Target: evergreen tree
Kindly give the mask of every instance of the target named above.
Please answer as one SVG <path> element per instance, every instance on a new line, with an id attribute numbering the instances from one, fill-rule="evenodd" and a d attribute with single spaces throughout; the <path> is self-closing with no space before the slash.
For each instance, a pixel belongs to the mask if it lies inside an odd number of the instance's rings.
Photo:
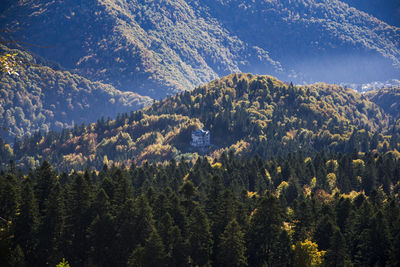
<path id="1" fill-rule="evenodd" d="M 68 244 L 65 244 L 68 254 L 68 259 L 70 259 L 72 265 L 84 265 L 88 258 L 90 247 L 88 237 L 88 230 L 93 218 L 91 212 L 91 195 L 90 188 L 83 176 L 76 173 L 69 194 L 67 218 L 66 219 L 66 227 L 64 239 Z"/>
<path id="2" fill-rule="evenodd" d="M 14 174 L 9 173 L 7 176 L 3 175 L 0 175 L 0 215 L 3 220 L 8 221 L 14 218 L 16 213 L 19 200 L 19 195 L 16 178 Z"/>
<path id="3" fill-rule="evenodd" d="M 168 243 L 165 243 L 169 248 L 168 254 L 170 266 L 175 266 L 180 267 L 189 266 L 189 250 L 190 246 L 187 241 L 186 239 L 186 242 L 182 236 L 181 231 L 178 226 L 172 226 L 174 227 L 170 228 L 169 233 L 170 238 Z"/>
<path id="4" fill-rule="evenodd" d="M 219 243 L 217 259 L 218 261 L 218 266 L 232 266 L 240 267 L 247 266 L 247 260 L 245 256 L 245 252 L 246 248 L 245 245 L 244 234 L 241 230 L 240 226 L 234 218 L 226 227 L 220 238 L 220 243 Z"/>
<path id="5" fill-rule="evenodd" d="M 208 266 L 210 263 L 210 259 L 212 252 L 212 247 L 213 243 L 212 236 L 208 219 L 203 211 L 199 207 L 195 207 L 191 215 L 189 224 L 188 228 L 189 234 L 190 254 L 192 259 L 191 264 L 195 266 Z"/>
<path id="6" fill-rule="evenodd" d="M 117 208 L 123 205 L 127 199 L 132 198 L 133 196 L 133 189 L 131 184 L 128 180 L 126 173 L 120 169 L 117 169 L 112 175 L 112 179 L 114 182 L 115 187 L 113 189 L 113 203 L 112 203 L 114 208 Z"/>
<path id="7" fill-rule="evenodd" d="M 279 202 L 274 196 L 267 194 L 261 201 L 251 217 L 248 236 L 248 255 L 249 265 L 254 266 L 261 266 L 265 265 L 272 266 L 279 260 L 279 252 L 277 251 L 279 239 L 283 222 L 283 212 Z"/>
<path id="8" fill-rule="evenodd" d="M 305 199 L 296 205 L 295 209 L 295 213 L 296 221 L 294 230 L 294 239 L 295 241 L 299 241 L 304 240 L 310 237 L 311 231 L 313 227 L 313 221 L 314 221 L 310 203 L 309 199 Z"/>
<path id="9" fill-rule="evenodd" d="M 114 264 L 118 266 L 122 266 L 126 264 L 129 256 L 138 244 L 136 233 L 136 218 L 135 203 L 133 199 L 129 199 L 121 208 L 118 215 L 115 220 L 115 228 L 116 230 L 114 247 L 115 245 L 115 260 Z"/>
<path id="10" fill-rule="evenodd" d="M 91 254 L 90 252 L 92 262 L 101 266 L 112 266 L 116 261 L 114 248 L 115 250 L 114 243 L 116 234 L 115 227 L 115 223 L 110 211 L 111 209 L 109 201 L 107 196 L 103 189 L 100 189 L 97 194 L 96 198 L 93 204 L 93 206 L 95 217 L 88 230 L 89 239 L 91 244 Z"/>
<path id="11" fill-rule="evenodd" d="M 65 213 L 63 196 L 61 187 L 59 183 L 57 182 L 50 192 L 49 197 L 46 201 L 45 205 L 46 207 L 45 214 L 43 218 L 42 222 L 39 228 L 39 251 L 40 259 L 42 260 L 41 265 L 49 265 L 53 266 L 57 264 L 62 256 L 62 240 L 64 228 Z"/>
<path id="12" fill-rule="evenodd" d="M 41 215 L 45 215 L 44 214 L 46 210 L 46 204 L 52 189 L 53 189 L 56 183 L 57 179 L 56 174 L 49 162 L 45 161 L 44 161 L 40 168 L 36 171 L 36 183 L 35 190 L 38 201 L 39 207 L 39 211 Z"/>
<path id="13" fill-rule="evenodd" d="M 24 253 L 26 262 L 27 265 L 32 266 L 36 264 L 37 258 L 37 232 L 40 221 L 39 222 L 38 205 L 30 181 L 26 181 L 23 186 L 21 194 L 21 205 L 19 210 L 19 214 L 17 215 L 15 220 L 14 239 L 15 243 L 18 244 Z"/>
<path id="14" fill-rule="evenodd" d="M 320 221 L 316 227 L 315 231 L 314 236 L 319 248 L 323 250 L 327 250 L 330 246 L 330 240 L 334 232 L 335 228 L 335 226 L 331 218 L 327 215 L 325 215 Z"/>
<path id="15" fill-rule="evenodd" d="M 154 228 L 149 237 L 145 242 L 143 246 L 139 245 L 132 253 L 128 261 L 128 266 L 143 267 L 151 266 L 158 267 L 166 266 L 167 260 L 167 255 L 165 252 L 164 246 L 162 242 L 160 237 Z"/>
<path id="16" fill-rule="evenodd" d="M 343 235 L 340 230 L 341 229 L 336 228 L 331 236 L 329 248 L 326 253 L 325 256 L 325 265 L 328 267 L 334 267 L 349 266 L 350 264 L 346 246 L 346 243 Z"/>

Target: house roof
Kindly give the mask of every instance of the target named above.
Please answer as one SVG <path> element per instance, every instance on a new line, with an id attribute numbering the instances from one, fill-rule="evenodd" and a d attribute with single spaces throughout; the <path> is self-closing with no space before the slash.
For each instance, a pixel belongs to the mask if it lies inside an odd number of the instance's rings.
<path id="1" fill-rule="evenodd" d="M 209 131 L 207 130 L 199 129 L 194 131 L 191 133 L 199 136 L 201 136 L 208 135 L 209 133 Z"/>

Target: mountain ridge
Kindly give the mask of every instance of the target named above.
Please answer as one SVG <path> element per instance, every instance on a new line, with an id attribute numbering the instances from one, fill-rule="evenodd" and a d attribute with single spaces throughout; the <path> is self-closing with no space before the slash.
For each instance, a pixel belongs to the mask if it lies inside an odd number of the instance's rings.
<path id="1" fill-rule="evenodd" d="M 59 169 L 81 169 L 88 164 L 99 169 L 105 164 L 141 164 L 145 162 L 160 162 L 174 158 L 178 161 L 182 156 L 194 160 L 200 152 L 189 146 L 192 130 L 204 128 L 210 130 L 212 145 L 207 153 L 212 157 L 219 157 L 220 153 L 231 151 L 236 155 L 247 156 L 257 154 L 264 158 L 274 155 L 283 155 L 301 150 L 305 153 L 324 150 L 335 152 L 371 151 L 384 152 L 400 150 L 396 141 L 398 133 L 389 134 L 389 117 L 377 106 L 361 94 L 350 89 L 332 85 L 320 84 L 305 86 L 295 86 L 280 81 L 270 76 L 258 76 L 250 74 L 231 74 L 194 90 L 168 97 L 136 112 L 121 114 L 113 120 L 100 120 L 89 125 L 46 135 L 37 135 L 17 142 L 9 151 L 21 166 L 34 166 L 46 158 Z"/>
<path id="2" fill-rule="evenodd" d="M 202 1 L 182 0 L 171 2 L 158 0 L 143 2 L 138 1 L 93 0 L 89 1 L 46 1 L 33 6 L 32 1 L 14 3 L 0 14 L 0 20 L 6 27 L 22 29 L 14 33 L 14 38 L 45 46 L 50 49 L 31 48 L 33 51 L 48 59 L 56 61 L 68 69 L 74 69 L 81 75 L 90 79 L 112 84 L 120 90 L 137 92 L 157 99 L 196 87 L 218 77 L 234 72 L 270 73 L 284 80 L 298 83 L 322 81 L 333 83 L 347 82 L 360 83 L 391 79 L 400 73 L 399 65 L 400 55 L 400 29 L 385 23 L 340 1 L 324 1 L 317 3 L 308 0 L 290 1 L 255 1 L 249 4 L 238 1 Z"/>
<path id="3" fill-rule="evenodd" d="M 21 65 L 17 67 L 18 75 L 9 75 L 3 74 L 0 78 L 0 125 L 4 128 L 1 132 L 1 137 L 9 142 L 13 142 L 14 138 L 21 138 L 26 135 L 31 135 L 40 130 L 45 133 L 51 130 L 59 130 L 72 127 L 77 124 L 94 122 L 103 116 L 108 117 L 113 117 L 120 113 L 132 111 L 151 103 L 151 99 L 132 92 L 121 92 L 112 86 L 97 82 L 93 82 L 76 74 L 71 73 L 65 70 L 56 70 L 43 64 L 42 60 L 36 59 L 34 55 L 18 49 L 9 49 L 1 44 L 0 49 L 6 53 L 15 53 Z"/>

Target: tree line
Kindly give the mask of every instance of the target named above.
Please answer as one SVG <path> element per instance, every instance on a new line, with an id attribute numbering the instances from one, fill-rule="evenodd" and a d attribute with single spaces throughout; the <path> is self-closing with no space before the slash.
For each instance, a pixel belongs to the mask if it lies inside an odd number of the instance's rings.
<path id="1" fill-rule="evenodd" d="M 400 181 L 400 165 L 398 160 L 389 154 L 365 154 L 361 153 L 335 154 L 318 153 L 309 158 L 300 153 L 264 160 L 259 157 L 245 159 L 236 157 L 231 153 L 223 153 L 218 161 L 200 157 L 195 163 L 172 160 L 162 165 L 149 164 L 125 166 L 106 165 L 99 171 L 59 173 L 46 161 L 37 169 L 24 173 L 12 162 L 0 174 L 0 259 L 4 266 L 54 266 L 65 258 L 73 266 L 301 266 L 398 266 L 400 262 L 400 207 L 399 203 Z"/>

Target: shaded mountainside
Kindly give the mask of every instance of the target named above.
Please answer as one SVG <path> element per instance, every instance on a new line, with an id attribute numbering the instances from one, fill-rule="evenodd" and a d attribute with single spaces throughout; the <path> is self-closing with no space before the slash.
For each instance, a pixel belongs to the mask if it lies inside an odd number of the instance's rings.
<path id="1" fill-rule="evenodd" d="M 139 1 L 91 0 L 89 1 L 43 1 L 37 4 L 30 1 L 14 5 L 3 13 L 9 16 L 8 24 L 10 28 L 17 27 L 26 29 L 16 33 L 33 43 L 49 47 L 50 49 L 34 49 L 38 54 L 60 63 L 67 68 L 74 68 L 87 77 L 113 84 L 120 88 L 152 96 L 157 98 L 202 84 L 223 75 L 239 71 L 255 61 L 271 72 L 280 65 L 270 59 L 267 52 L 260 48 L 249 47 L 246 43 L 231 35 L 214 18 L 203 18 L 185 1 Z"/>
<path id="2" fill-rule="evenodd" d="M 16 39 L 43 46 L 48 48 L 31 48 L 37 53 L 44 57 L 57 62 L 69 69 L 75 69 L 82 75 L 90 79 L 112 84 L 121 90 L 127 90 L 157 98 L 192 88 L 216 78 L 234 72 L 270 73 L 283 79 L 299 82 L 309 81 L 350 82 L 362 83 L 393 78 L 399 75 L 400 46 L 400 29 L 389 25 L 340 1 L 283 0 L 277 1 L 257 1 L 246 2 L 234 0 L 200 1 L 189 0 L 167 1 L 162 0 L 150 1 L 105 0 L 73 1 L 26 1 L 15 3 L 8 1 L 0 15 L 0 22 L 10 29 L 19 29 L 13 34 Z"/>
<path id="3" fill-rule="evenodd" d="M 67 71 L 57 70 L 41 64 L 40 60 L 28 53 L 20 50 L 11 50 L 1 45 L 1 50 L 10 53 L 17 53 L 18 60 L 23 62 L 23 67 L 18 69 L 19 75 L 8 75 L 4 74 L 0 76 L 0 124 L 2 128 L 1 137 L 11 142 L 16 138 L 32 134 L 39 130 L 46 132 L 75 126 L 73 124 L 91 123 L 103 116 L 109 116 L 114 117 L 119 113 L 135 110 L 151 103 L 151 99 L 132 92 L 122 92 L 109 85 L 98 82 L 92 82 L 78 75 Z"/>
<path id="4" fill-rule="evenodd" d="M 369 1 L 361 0 L 341 0 L 353 7 L 370 14 L 374 16 L 383 21 L 387 22 L 388 24 L 400 27 L 400 2 L 397 0 L 387 0 L 383 1 L 379 0 L 367 0 Z"/>
<path id="5" fill-rule="evenodd" d="M 38 135 L 15 143 L 13 148 L 2 146 L 3 163 L 13 156 L 21 166 L 34 167 L 44 159 L 50 160 L 58 169 L 80 169 L 88 165 L 99 168 L 104 164 L 119 163 L 131 164 L 133 162 L 140 164 L 145 161 L 160 162 L 173 158 L 178 159 L 183 156 L 189 159 L 197 157 L 198 153 L 189 146 L 191 131 L 200 128 L 210 129 L 212 145 L 208 152 L 210 156 L 217 157 L 224 151 L 231 151 L 237 155 L 252 155 L 256 153 L 265 158 L 275 155 L 282 155 L 300 150 L 306 153 L 323 150 L 339 152 L 367 151 L 374 150 L 382 152 L 399 150 L 397 139 L 398 133 L 392 136 L 382 135 L 388 127 L 388 117 L 377 106 L 355 91 L 333 85 L 317 84 L 306 86 L 295 86 L 284 83 L 270 76 L 257 76 L 249 74 L 232 74 L 189 92 L 185 92 L 156 103 L 139 111 L 120 115 L 114 120 L 107 121 L 101 120 L 85 127 L 80 126 L 70 130 L 63 130 L 60 134 L 52 133 L 44 136 Z"/>
<path id="6" fill-rule="evenodd" d="M 384 110 L 387 114 L 391 115 L 395 120 L 400 119 L 400 88 L 382 88 L 384 89 L 373 90 L 366 93 L 365 94 L 366 97 L 372 102 L 373 102 Z"/>
<path id="7" fill-rule="evenodd" d="M 400 29 L 389 25 L 365 13 L 350 7 L 341 1 L 284 0 L 260 1 L 245 2 L 238 0 L 205 0 L 198 4 L 198 8 L 223 22 L 229 31 L 237 35 L 251 45 L 255 44 L 269 52 L 272 58 L 278 60 L 290 75 L 291 80 L 322 81 L 334 83 L 353 81 L 357 83 L 384 79 L 389 76 L 393 78 L 399 73 L 400 45 L 399 47 Z M 395 71 L 392 64 L 397 66 Z M 199 2 L 193 0 L 193 4 Z"/>

